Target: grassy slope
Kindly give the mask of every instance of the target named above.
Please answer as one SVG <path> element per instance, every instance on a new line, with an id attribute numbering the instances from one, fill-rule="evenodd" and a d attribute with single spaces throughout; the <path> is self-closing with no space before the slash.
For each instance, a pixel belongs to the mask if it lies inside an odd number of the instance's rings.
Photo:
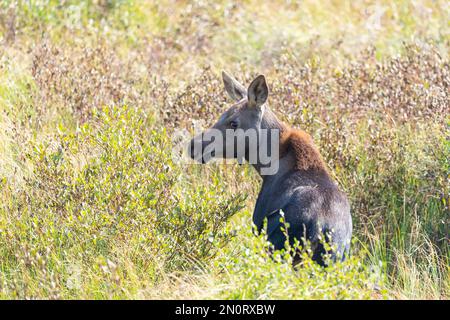
<path id="1" fill-rule="evenodd" d="M 32 1 L 28 3 L 5 1 L 0 6 L 0 137 L 0 298 L 137 298 L 448 298 L 448 165 L 449 151 L 447 126 L 449 73 L 448 60 L 449 8 L 445 1 L 321 1 L 303 1 L 299 4 L 247 2 L 178 2 L 66 1 L 62 7 L 58 1 Z M 264 240 L 251 235 L 251 211 L 257 194 L 256 175 L 250 168 L 218 165 L 203 167 L 172 164 L 170 134 L 174 129 L 188 126 L 191 118 L 213 120 L 226 103 L 218 72 L 224 67 L 246 81 L 259 72 L 267 74 L 273 95 L 270 104 L 286 121 L 311 131 L 340 184 L 351 197 L 355 228 L 354 258 L 324 271 L 305 260 L 303 268 L 294 272 L 284 261 L 290 257 L 281 253 L 274 261 L 267 257 Z"/>

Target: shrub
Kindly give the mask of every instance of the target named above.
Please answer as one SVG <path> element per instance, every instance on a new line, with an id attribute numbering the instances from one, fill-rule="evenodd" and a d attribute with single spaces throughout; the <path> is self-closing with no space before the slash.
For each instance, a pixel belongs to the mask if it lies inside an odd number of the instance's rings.
<path id="1" fill-rule="evenodd" d="M 101 294 L 121 295 L 137 272 L 139 277 L 148 277 L 156 282 L 161 276 L 161 269 L 165 272 L 192 267 L 191 261 L 203 260 L 214 255 L 219 247 L 225 243 L 229 237 L 223 228 L 228 218 L 241 208 L 242 196 L 226 195 L 218 184 L 211 188 L 207 186 L 190 189 L 185 187 L 181 178 L 181 169 L 172 163 L 170 141 L 162 129 L 153 129 L 152 118 L 137 109 L 123 107 L 104 109 L 96 115 L 96 125 L 85 124 L 75 133 L 66 132 L 61 126 L 58 134 L 48 143 L 35 143 L 28 155 L 34 174 L 28 178 L 23 190 L 14 190 L 4 179 L 1 192 L 12 196 L 1 208 L 1 223 L 2 281 L 8 285 L 2 288 L 2 293 L 22 298 L 43 296 L 66 297 L 75 294 L 68 285 L 73 267 L 79 269 L 79 281 L 89 284 L 95 268 L 107 271 L 108 277 L 96 280 L 101 287 L 111 287 Z M 96 295 L 94 288 L 78 294 L 86 296 Z"/>
<path id="2" fill-rule="evenodd" d="M 442 1 L 386 2 L 380 3 L 325 1 L 238 3 L 229 2 L 75 1 L 38 0 L 29 1 L 1 0 L 0 4 L 0 297 L 75 298 L 137 297 L 316 298 L 377 298 L 386 296 L 397 298 L 449 298 L 448 200 L 449 115 L 448 6 Z M 350 197 L 355 231 L 354 258 L 325 270 L 307 264 L 295 272 L 285 262 L 289 257 L 279 252 L 280 261 L 267 258 L 264 239 L 253 237 L 249 210 L 231 217 L 242 206 L 253 208 L 259 187 L 257 174 L 248 166 L 181 166 L 171 162 L 169 137 L 176 128 L 189 127 L 192 119 L 213 122 L 228 104 L 220 78 L 220 68 L 230 71 L 245 85 L 258 73 L 265 73 L 270 84 L 270 107 L 290 124 L 310 132 L 338 182 Z M 103 105 L 126 105 L 130 106 L 103 109 Z"/>
<path id="3" fill-rule="evenodd" d="M 233 243 L 227 252 L 223 252 L 215 265 L 223 274 L 220 279 L 222 287 L 217 294 L 220 297 L 228 299 L 360 299 L 383 298 L 387 297 L 387 291 L 383 288 L 384 278 L 379 263 L 372 266 L 364 264 L 364 253 L 355 254 L 345 261 L 336 263 L 324 268 L 315 263 L 311 258 L 311 251 L 308 255 L 307 247 L 302 250 L 302 262 L 295 268 L 291 267 L 292 259 L 291 253 L 293 248 L 278 251 L 272 256 L 268 255 L 270 245 L 266 240 L 264 234 L 256 238 L 249 230 L 241 230 L 245 235 L 243 243 Z"/>

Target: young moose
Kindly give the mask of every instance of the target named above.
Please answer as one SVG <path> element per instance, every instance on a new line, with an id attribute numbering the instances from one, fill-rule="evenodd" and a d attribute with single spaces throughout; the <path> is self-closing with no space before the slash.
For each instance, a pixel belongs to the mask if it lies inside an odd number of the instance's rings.
<path id="1" fill-rule="evenodd" d="M 235 139 L 220 142 L 224 152 L 211 147 L 216 140 L 204 139 L 209 131 L 220 131 L 225 138 L 225 132 L 241 132 L 253 131 L 258 135 L 263 131 L 276 133 L 278 150 L 272 150 L 270 163 L 263 162 L 258 155 L 255 161 L 249 161 L 260 174 L 263 181 L 253 214 L 253 221 L 258 231 L 262 230 L 266 217 L 267 219 L 267 235 L 275 250 L 284 248 L 286 237 L 281 228 L 284 224 L 279 220 L 284 212 L 284 220 L 289 224 L 288 235 L 291 245 L 295 243 L 296 238 L 301 244 L 303 239 L 308 239 L 313 251 L 313 260 L 325 266 L 323 254 L 329 253 L 333 260 L 342 259 L 348 254 L 352 230 L 352 223 L 349 205 L 346 195 L 340 191 L 330 176 L 324 163 L 310 136 L 305 131 L 293 129 L 281 122 L 267 106 L 268 90 L 265 78 L 262 74 L 254 79 L 247 90 L 234 78 L 223 71 L 222 75 L 225 88 L 228 94 L 235 102 L 220 118 L 214 126 L 191 140 L 190 149 L 190 157 L 205 163 L 212 157 L 241 158 L 235 150 L 239 148 Z M 268 142 L 258 138 L 258 140 L 250 139 L 244 141 L 242 157 L 248 161 L 251 154 L 251 147 L 270 149 Z M 273 174 L 262 175 L 263 169 L 276 162 L 279 169 Z M 321 235 L 325 235 L 326 241 L 335 249 L 330 252 L 326 252 Z M 296 257 L 294 263 L 299 262 Z"/>

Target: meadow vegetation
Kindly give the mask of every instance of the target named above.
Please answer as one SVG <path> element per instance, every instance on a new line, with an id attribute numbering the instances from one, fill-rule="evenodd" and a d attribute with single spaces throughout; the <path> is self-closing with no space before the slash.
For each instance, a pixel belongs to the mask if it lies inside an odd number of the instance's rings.
<path id="1" fill-rule="evenodd" d="M 449 242 L 450 107 L 449 22 L 450 8 L 447 1 L 309 1 L 134 1 L 108 0 L 72 1 L 41 0 L 19 1 L 8 0 L 0 2 L 0 299 L 146 298 L 305 299 L 448 299 L 450 295 Z M 191 130 L 193 120 L 203 119 L 210 125 L 229 104 L 219 74 L 225 68 L 244 84 L 262 72 L 269 81 L 269 105 L 285 122 L 311 133 L 335 179 L 350 197 L 354 227 L 352 258 L 324 269 L 313 263 L 306 252 L 300 267 L 292 269 L 288 249 L 269 257 L 265 238 L 252 233 L 251 215 L 261 180 L 250 166 L 217 163 L 204 166 L 174 163 L 172 157 L 172 134 L 179 129 Z"/>

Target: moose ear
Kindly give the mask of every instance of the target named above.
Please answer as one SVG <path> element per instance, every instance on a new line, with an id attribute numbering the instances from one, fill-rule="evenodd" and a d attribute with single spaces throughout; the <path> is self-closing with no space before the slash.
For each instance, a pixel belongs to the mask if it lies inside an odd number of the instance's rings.
<path id="1" fill-rule="evenodd" d="M 254 107 L 259 107 L 263 105 L 266 101 L 268 97 L 268 88 L 264 75 L 259 75 L 253 80 L 248 89 L 248 100 L 249 106 Z"/>
<path id="2" fill-rule="evenodd" d="M 239 101 L 244 98 L 246 94 L 246 90 L 244 86 L 242 85 L 235 79 L 230 75 L 224 71 L 222 71 L 222 76 L 225 88 L 225 89 L 232 100 Z"/>

